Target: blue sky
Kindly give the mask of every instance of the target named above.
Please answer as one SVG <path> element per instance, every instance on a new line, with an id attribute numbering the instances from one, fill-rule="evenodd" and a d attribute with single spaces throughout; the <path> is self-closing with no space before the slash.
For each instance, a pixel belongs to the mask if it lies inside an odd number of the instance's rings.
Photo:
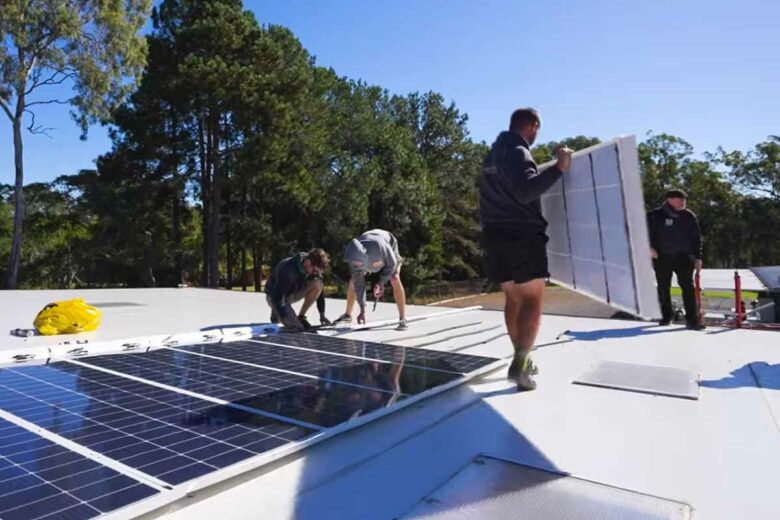
<path id="1" fill-rule="evenodd" d="M 509 113 L 518 106 L 535 106 L 543 115 L 542 142 L 584 133 L 606 139 L 624 134 L 637 134 L 641 139 L 648 130 L 677 134 L 693 144 L 697 152 L 713 150 L 720 144 L 728 149 L 748 149 L 771 134 L 780 134 L 780 1 L 607 1 L 387 0 L 383 1 L 245 0 L 260 22 L 289 26 L 321 65 L 333 67 L 339 74 L 380 85 L 395 93 L 434 90 L 453 102 L 470 117 L 468 125 L 473 139 L 489 141 L 507 125 Z M 27 181 L 45 181 L 92 166 L 94 159 L 111 147 L 104 128 L 93 127 L 86 143 L 78 140 L 79 132 L 62 106 L 42 106 L 37 121 L 52 128 L 51 137 L 25 135 Z M 13 170 L 10 123 L 0 119 L 0 183 L 11 183 Z"/>

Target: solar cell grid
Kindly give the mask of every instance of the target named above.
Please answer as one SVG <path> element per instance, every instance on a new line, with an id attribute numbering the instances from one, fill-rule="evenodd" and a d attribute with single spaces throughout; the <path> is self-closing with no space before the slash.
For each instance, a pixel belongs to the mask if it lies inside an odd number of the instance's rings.
<path id="1" fill-rule="evenodd" d="M 0 418 L 0 517 L 6 520 L 24 519 L 29 520 L 58 517 L 72 519 L 85 519 L 95 517 L 156 494 L 158 490 L 57 444 L 10 422 Z"/>
<path id="2" fill-rule="evenodd" d="M 444 384 L 459 378 L 459 373 L 422 369 L 418 367 L 405 365 L 404 348 L 397 350 L 394 362 L 380 362 L 370 359 L 357 359 L 340 355 L 333 355 L 325 352 L 295 349 L 277 345 L 271 345 L 255 340 L 225 343 L 217 345 L 200 345 L 180 347 L 186 351 L 214 356 L 225 359 L 266 366 L 295 368 L 297 363 L 300 367 L 296 369 L 317 377 L 324 382 L 338 382 L 396 394 L 413 395 Z"/>
<path id="3" fill-rule="evenodd" d="M 105 373 L 63 363 L 55 363 L 48 366 L 29 367 L 0 370 L 0 406 L 6 411 L 170 484 L 178 484 L 232 464 L 312 433 L 297 426 L 281 424 L 277 421 Z M 228 428 L 232 435 L 218 435 Z"/>
<path id="4" fill-rule="evenodd" d="M 192 391 L 199 388 L 206 396 L 219 398 L 241 406 L 322 427 L 330 427 L 385 406 L 403 397 L 390 380 L 392 365 L 383 365 L 381 370 L 366 366 L 336 367 L 321 366 L 318 373 L 325 379 L 298 376 L 234 362 L 210 358 L 169 348 L 138 355 L 101 356 L 82 358 L 80 362 Z M 251 350 L 241 349 L 242 359 L 272 362 L 261 349 L 254 353 L 254 345 L 250 345 Z M 265 376 L 274 377 L 276 387 L 256 381 L 268 382 Z M 221 350 L 205 349 L 214 354 L 224 354 Z M 353 381 L 355 384 L 341 384 L 337 381 Z M 353 365 L 355 360 L 339 358 Z M 297 357 L 297 352 L 283 348 Z"/>
<path id="5" fill-rule="evenodd" d="M 254 340 L 291 346 L 336 354 L 359 357 L 368 360 L 379 360 L 389 362 L 397 362 L 402 358 L 405 366 L 465 374 L 471 372 L 495 362 L 493 358 L 430 350 L 421 348 L 390 345 L 351 339 L 338 338 L 326 336 L 303 334 L 279 334 L 281 335 L 256 338 Z"/>
<path id="6" fill-rule="evenodd" d="M 331 428 L 460 379 L 465 374 L 494 363 L 496 359 L 311 335 L 282 336 L 259 340 L 162 348 L 145 353 L 90 356 L 45 365 L 0 368 L 0 407 L 4 415 L 23 425 L 29 422 L 86 449 L 75 452 L 54 437 L 45 438 L 11 422 L 0 419 L 0 519 L 90 518 L 158 494 L 161 484 L 177 485 L 315 434 L 323 428 Z M 92 451 L 115 461 L 108 466 L 82 455 Z"/>
<path id="7" fill-rule="evenodd" d="M 259 368 L 250 370 L 239 364 L 192 355 L 170 349 L 161 349 L 143 354 L 93 356 L 81 360 L 88 364 L 120 372 L 129 375 L 226 400 L 239 400 L 256 395 L 275 391 L 308 383 L 310 378 Z"/>

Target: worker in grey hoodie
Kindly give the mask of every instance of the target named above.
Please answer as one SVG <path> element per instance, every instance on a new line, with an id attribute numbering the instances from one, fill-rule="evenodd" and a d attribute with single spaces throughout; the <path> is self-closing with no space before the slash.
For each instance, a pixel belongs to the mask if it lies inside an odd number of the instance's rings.
<path id="1" fill-rule="evenodd" d="M 366 232 L 350 242 L 345 249 L 344 259 L 350 266 L 351 276 L 348 288 L 346 312 L 334 322 L 348 323 L 352 321 L 352 314 L 356 299 L 360 307 L 360 312 L 357 318 L 359 324 L 365 324 L 365 278 L 367 273 L 379 273 L 379 282 L 374 285 L 374 297 L 378 299 L 382 297 L 385 284 L 390 283 L 393 289 L 393 293 L 399 312 L 399 330 L 407 329 L 405 314 L 405 291 L 400 278 L 400 269 L 403 262 L 399 252 L 397 239 L 390 232 L 379 229 L 375 229 Z"/>

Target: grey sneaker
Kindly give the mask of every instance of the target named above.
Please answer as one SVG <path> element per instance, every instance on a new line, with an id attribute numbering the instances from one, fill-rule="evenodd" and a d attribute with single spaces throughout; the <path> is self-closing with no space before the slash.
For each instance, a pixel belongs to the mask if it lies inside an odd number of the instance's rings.
<path id="1" fill-rule="evenodd" d="M 530 377 L 538 372 L 538 368 L 535 367 L 529 356 L 520 357 L 516 356 L 513 360 L 508 371 L 507 378 L 515 382 L 519 391 L 528 391 L 536 389 L 536 382 Z"/>
<path id="2" fill-rule="evenodd" d="M 401 331 L 404 330 L 408 330 L 408 325 L 406 319 L 401 319 L 396 329 L 397 330 Z"/>
<path id="3" fill-rule="evenodd" d="M 335 320 L 333 322 L 334 326 L 335 324 L 344 323 L 351 323 L 352 319 L 351 315 L 345 313 L 340 316 Z"/>
<path id="4" fill-rule="evenodd" d="M 517 361 L 517 357 L 513 361 L 509 368 L 509 372 L 507 376 L 509 380 L 515 380 L 516 376 L 519 371 L 519 366 L 516 361 Z M 526 356 L 527 362 L 530 368 L 530 375 L 536 375 L 539 373 L 539 369 L 535 364 L 530 356 Z"/>

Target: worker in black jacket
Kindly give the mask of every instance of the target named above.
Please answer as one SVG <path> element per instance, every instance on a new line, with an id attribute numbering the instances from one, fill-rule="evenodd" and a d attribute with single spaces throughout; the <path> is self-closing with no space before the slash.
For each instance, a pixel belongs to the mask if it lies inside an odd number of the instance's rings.
<path id="1" fill-rule="evenodd" d="M 672 273 L 676 274 L 678 283 L 682 291 L 687 328 L 697 330 L 704 328 L 699 322 L 693 283 L 694 268 L 699 273 L 702 267 L 702 243 L 700 229 L 696 215 L 686 208 L 687 194 L 678 188 L 667 191 L 665 204 L 648 212 L 648 225 L 652 258 L 657 282 L 658 297 L 662 313 L 661 325 L 667 325 L 671 322 L 673 313 L 670 294 Z"/>
<path id="2" fill-rule="evenodd" d="M 266 298 L 271 310 L 271 322 L 276 323 L 281 322 L 287 328 L 297 331 L 301 331 L 312 327 L 306 318 L 307 311 L 316 300 L 322 326 L 331 323 L 325 316 L 325 304 L 322 275 L 326 271 L 329 264 L 329 255 L 321 249 L 314 249 L 309 252 L 301 252 L 291 257 L 283 259 L 273 269 L 265 286 Z M 303 303 L 297 317 L 291 305 L 303 299 Z"/>
<path id="3" fill-rule="evenodd" d="M 499 284 L 505 295 L 505 322 L 516 353 L 509 369 L 508 378 L 516 383 L 519 390 L 534 390 L 536 385 L 531 376 L 537 372 L 529 354 L 533 347 L 540 324 L 545 279 L 549 277 L 546 249 L 548 238 L 546 234 L 547 222 L 541 214 L 540 196 L 554 184 L 570 167 L 572 150 L 560 147 L 557 151 L 558 160 L 555 165 L 540 172 L 530 152 L 530 146 L 534 143 L 541 124 L 539 113 L 533 107 L 515 110 L 511 117 L 509 130 L 500 133 L 483 163 L 480 187 L 480 207 L 487 275 L 491 281 Z"/>

